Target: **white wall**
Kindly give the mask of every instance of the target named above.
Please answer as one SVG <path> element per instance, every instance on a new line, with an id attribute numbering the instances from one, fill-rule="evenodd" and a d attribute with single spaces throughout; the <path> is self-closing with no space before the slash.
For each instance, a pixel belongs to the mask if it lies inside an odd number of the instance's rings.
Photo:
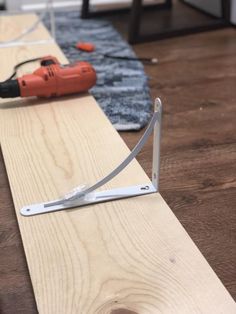
<path id="1" fill-rule="evenodd" d="M 7 9 L 14 11 L 23 9 L 24 10 L 35 10 L 39 9 L 39 10 L 44 8 L 43 4 L 48 0 L 5 0 L 6 6 L 7 4 Z M 222 16 L 221 15 L 221 0 L 184 0 L 185 2 L 196 6 L 218 17 Z M 54 6 L 57 7 L 80 7 L 82 0 L 54 0 Z M 130 3 L 133 0 L 90 0 L 91 3 L 97 5 L 101 4 L 109 6 L 109 4 L 121 3 L 126 4 Z M 231 0 L 231 19 L 232 23 L 236 24 L 236 0 Z M 5 1 L 4 0 L 0 0 L 0 4 Z M 150 0 L 147 2 L 152 2 L 154 0 Z M 162 3 L 162 0 L 157 1 Z"/>
<path id="2" fill-rule="evenodd" d="M 6 0 L 8 10 L 37 10 L 41 10 L 45 8 L 45 3 L 48 1 L 46 0 Z M 56 8 L 77 8 L 81 6 L 82 0 L 53 0 L 53 6 Z M 99 4 L 106 5 L 107 3 L 109 7 L 110 4 L 116 4 L 116 3 L 120 4 L 124 3 L 125 4 L 129 3 L 130 4 L 132 0 L 90 0 L 90 3 L 95 6 Z"/>
<path id="3" fill-rule="evenodd" d="M 21 6 L 21 0 L 5 0 L 7 10 L 16 11 L 14 10 L 19 10 Z"/>
<path id="4" fill-rule="evenodd" d="M 6 0 L 8 10 L 41 10 L 45 8 L 45 4 L 47 0 Z M 95 7 L 105 9 L 103 8 L 120 7 L 127 7 L 131 5 L 132 0 L 90 0 L 90 4 Z M 53 6 L 58 9 L 63 8 L 63 9 L 70 8 L 74 8 L 78 9 L 81 6 L 82 0 L 53 0 Z M 165 0 L 144 0 L 146 4 L 161 3 Z"/>
<path id="5" fill-rule="evenodd" d="M 231 22 L 236 25 L 236 0 L 231 0 Z"/>
<path id="6" fill-rule="evenodd" d="M 7 8 L 9 10 L 13 10 L 11 11 L 18 10 L 40 10 L 44 8 L 47 1 L 48 0 L 6 0 Z M 79 5 L 80 3 L 81 5 L 82 0 L 53 0 L 53 3 L 55 7 L 59 7 L 61 6 L 63 7 L 64 5 L 69 7 L 74 6 L 74 7 Z"/>
<path id="7" fill-rule="evenodd" d="M 210 13 L 218 17 L 222 16 L 221 15 L 221 0 L 185 0 L 186 3 L 193 4 L 194 6 L 202 9 L 209 13 Z"/>
<path id="8" fill-rule="evenodd" d="M 192 4 L 197 7 L 202 9 L 218 17 L 222 16 L 221 15 L 221 0 L 183 0 L 187 3 Z M 231 22 L 234 24 L 236 24 L 236 0 L 231 0 Z"/>

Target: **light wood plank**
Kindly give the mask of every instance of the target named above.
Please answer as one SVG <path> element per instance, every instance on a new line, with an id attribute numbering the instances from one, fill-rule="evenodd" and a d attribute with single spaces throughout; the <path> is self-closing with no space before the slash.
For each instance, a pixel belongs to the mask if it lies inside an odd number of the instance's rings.
<path id="1" fill-rule="evenodd" d="M 14 16 L 10 15 L 1 15 L 0 18 L 0 41 L 8 41 L 13 39 L 32 26 L 37 20 L 37 19 L 36 15 L 28 14 L 19 14 Z M 39 24 L 35 32 L 30 33 L 21 40 L 27 41 L 31 41 L 44 40 L 51 39 L 51 37 L 48 31 L 44 26 L 43 24 Z"/>
<path id="2" fill-rule="evenodd" d="M 235 313 L 236 308 L 233 300 L 162 198 L 159 194 L 106 203 L 88 207 L 27 218 L 20 216 L 19 209 L 26 204 L 45 201 L 59 197 L 80 183 L 92 183 L 110 171 L 130 152 L 92 97 L 88 95 L 53 100 L 21 100 L 0 101 L 0 141 L 7 170 L 17 216 L 39 313 L 110 313 L 117 314 L 119 309 L 127 309 L 126 313 Z M 50 54 L 57 55 L 62 63 L 66 59 L 55 44 L 40 46 L 17 47 L 0 50 L 2 65 L 1 76 L 7 75 L 16 61 L 32 57 Z M 132 184 L 139 184 L 150 180 L 135 160 L 126 170 L 105 187 L 111 188 Z M 44 28 L 37 30 L 37 36 L 44 36 Z M 36 65 L 29 65 L 27 69 L 31 70 Z"/>

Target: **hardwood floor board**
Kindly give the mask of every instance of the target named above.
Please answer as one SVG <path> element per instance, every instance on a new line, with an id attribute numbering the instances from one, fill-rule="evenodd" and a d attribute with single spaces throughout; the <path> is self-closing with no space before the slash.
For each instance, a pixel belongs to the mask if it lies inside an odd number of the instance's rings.
<path id="1" fill-rule="evenodd" d="M 181 222 L 196 244 L 203 253 L 206 258 L 211 264 L 218 275 L 232 294 L 235 294 L 235 285 L 236 271 L 234 266 L 236 257 L 235 246 L 235 236 L 236 232 L 235 228 L 236 220 L 234 212 L 236 199 L 235 192 L 235 188 L 227 188 L 216 192 L 212 190 L 211 192 L 202 191 L 201 195 L 198 191 L 188 191 L 182 192 L 173 190 L 171 194 L 165 191 L 162 192 L 163 196 L 168 198 L 168 204 L 175 208 L 175 214 Z M 221 193 L 221 199 L 217 197 L 218 193 Z"/>
<path id="2" fill-rule="evenodd" d="M 236 298 L 235 269 L 234 265 L 236 256 L 235 242 L 236 224 L 236 183 L 235 179 L 236 167 L 236 125 L 235 121 L 236 111 L 236 96 L 235 92 L 236 80 L 236 43 L 235 39 L 236 31 L 230 28 L 222 30 L 138 45 L 133 46 L 138 56 L 156 56 L 160 63 L 156 66 L 144 66 L 150 79 L 151 94 L 153 99 L 158 95 L 163 99 L 164 107 L 161 152 L 161 168 L 160 189 L 161 193 L 178 218 L 226 286 L 234 298 Z M 150 139 L 144 149 L 137 158 L 150 177 L 151 174 L 151 160 L 152 140 Z M 143 132 L 137 133 L 121 133 L 121 135 L 131 149 Z"/>

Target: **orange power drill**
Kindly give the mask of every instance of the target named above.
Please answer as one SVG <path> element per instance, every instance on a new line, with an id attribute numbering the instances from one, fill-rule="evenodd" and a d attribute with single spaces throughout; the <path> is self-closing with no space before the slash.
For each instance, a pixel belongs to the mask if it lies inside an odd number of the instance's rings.
<path id="1" fill-rule="evenodd" d="M 85 92 L 95 85 L 96 81 L 96 73 L 93 67 L 87 62 L 80 61 L 70 65 L 61 65 L 55 57 L 51 56 L 48 56 L 40 59 L 41 67 L 39 68 L 31 74 L 27 74 L 14 80 L 10 79 L 4 82 L 0 83 L 0 97 L 4 98 L 25 97 L 35 96 L 47 98 Z"/>

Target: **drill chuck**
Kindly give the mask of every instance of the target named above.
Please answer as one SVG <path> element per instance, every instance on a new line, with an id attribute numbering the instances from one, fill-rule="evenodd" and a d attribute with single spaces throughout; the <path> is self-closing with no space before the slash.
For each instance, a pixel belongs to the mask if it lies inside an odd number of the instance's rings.
<path id="1" fill-rule="evenodd" d="M 7 80 L 7 81 L 0 83 L 0 97 L 3 98 L 12 98 L 19 97 L 20 95 L 20 89 L 19 85 L 18 80 Z"/>

